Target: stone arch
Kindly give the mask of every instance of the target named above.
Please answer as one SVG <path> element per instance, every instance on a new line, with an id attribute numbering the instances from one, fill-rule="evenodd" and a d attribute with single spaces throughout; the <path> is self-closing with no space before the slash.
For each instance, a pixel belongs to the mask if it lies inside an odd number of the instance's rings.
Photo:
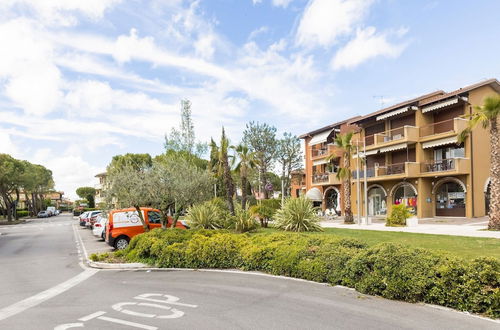
<path id="1" fill-rule="evenodd" d="M 432 190 L 432 195 L 436 194 L 437 189 L 443 184 L 447 182 L 454 182 L 460 185 L 465 193 L 467 193 L 466 185 L 459 179 L 454 177 L 446 177 L 437 181 Z"/>
<path id="2" fill-rule="evenodd" d="M 380 188 L 384 193 L 385 197 L 387 197 L 387 192 L 385 188 L 381 185 L 377 184 L 373 184 L 369 186 L 368 187 L 367 191 L 368 191 L 373 188 Z"/>
<path id="3" fill-rule="evenodd" d="M 406 185 L 410 186 L 414 192 L 416 196 L 418 196 L 418 192 L 416 188 L 412 183 L 405 181 L 404 181 L 396 184 L 392 187 L 389 193 L 389 196 L 393 196 L 395 191 L 400 187 Z"/>
<path id="4" fill-rule="evenodd" d="M 339 196 L 340 194 L 340 193 L 339 189 L 334 186 L 331 186 L 326 189 L 325 190 L 323 194 L 323 198 L 327 197 L 326 196 L 326 193 L 330 190 L 332 189 L 336 191 Z"/>

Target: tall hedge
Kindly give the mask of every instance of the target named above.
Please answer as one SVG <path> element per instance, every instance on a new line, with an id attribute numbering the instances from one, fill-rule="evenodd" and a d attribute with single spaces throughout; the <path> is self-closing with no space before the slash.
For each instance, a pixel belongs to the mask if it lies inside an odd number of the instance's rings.
<path id="1" fill-rule="evenodd" d="M 360 292 L 408 302 L 423 302 L 441 305 L 465 311 L 483 314 L 496 318 L 500 317 L 500 261 L 492 258 L 481 258 L 470 261 L 417 248 L 410 248 L 397 244 L 385 243 L 370 247 L 358 240 L 318 235 L 308 235 L 293 233 L 259 234 L 236 234 L 228 231 L 192 230 L 170 230 L 164 231 L 155 229 L 150 232 L 134 237 L 128 249 L 119 253 L 132 262 L 143 262 L 160 267 L 199 268 L 233 268 L 257 271 L 352 287 Z"/>

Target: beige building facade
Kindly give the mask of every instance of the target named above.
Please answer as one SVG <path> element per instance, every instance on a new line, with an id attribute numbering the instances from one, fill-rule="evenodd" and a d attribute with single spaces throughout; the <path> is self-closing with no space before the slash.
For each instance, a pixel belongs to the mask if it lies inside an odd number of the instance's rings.
<path id="1" fill-rule="evenodd" d="M 317 142 L 324 139 L 319 135 L 329 130 L 319 130 L 304 135 L 306 155 L 306 192 L 316 204 L 326 209 L 332 206 L 330 189 L 340 194 L 341 185 L 332 178 L 334 163 L 329 161 L 336 148 L 331 142 L 331 137 L 343 131 L 354 130 L 353 144 L 360 150 L 354 153 L 351 162 L 352 184 L 351 203 L 354 214 L 358 214 L 358 202 L 361 215 L 365 215 L 364 207 L 365 181 L 367 185 L 368 216 L 385 218 L 395 204 L 403 204 L 409 207 L 418 218 L 447 217 L 479 217 L 487 214 L 489 199 L 490 148 L 489 141 L 489 132 L 481 127 L 476 127 L 464 143 L 458 143 L 458 137 L 461 131 L 467 127 L 469 115 L 473 113 L 474 107 L 482 105 L 484 97 L 500 93 L 500 84 L 495 78 L 473 85 L 464 87 L 452 92 L 437 91 L 363 116 L 351 119 L 336 125 L 335 130 L 328 133 L 327 140 L 319 148 L 323 154 L 318 158 Z M 364 177 L 364 166 L 366 162 L 366 181 Z M 341 209 L 342 201 L 338 200 Z M 358 185 L 360 189 L 358 198 Z"/>

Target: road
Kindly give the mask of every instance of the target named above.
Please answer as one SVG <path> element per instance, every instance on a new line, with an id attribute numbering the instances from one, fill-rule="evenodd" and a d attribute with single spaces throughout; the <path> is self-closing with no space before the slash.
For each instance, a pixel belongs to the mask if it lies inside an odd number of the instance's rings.
<path id="1" fill-rule="evenodd" d="M 283 329 L 499 329 L 499 323 L 452 311 L 439 309 L 428 306 L 403 303 L 364 295 L 348 289 L 301 281 L 236 272 L 117 270 L 84 270 L 79 264 L 79 256 L 75 241 L 73 226 L 77 222 L 69 216 L 59 216 L 45 220 L 35 220 L 25 225 L 0 227 L 0 329 L 65 329 L 74 328 L 97 329 Z M 101 245 L 103 250 L 109 249 L 104 244 L 92 238 L 89 231 L 76 226 L 76 231 L 91 249 Z"/>

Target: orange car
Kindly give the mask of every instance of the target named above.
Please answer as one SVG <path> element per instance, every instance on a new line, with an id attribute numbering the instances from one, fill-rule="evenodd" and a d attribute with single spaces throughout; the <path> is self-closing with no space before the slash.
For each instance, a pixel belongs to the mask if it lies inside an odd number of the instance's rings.
<path id="1" fill-rule="evenodd" d="M 127 247 L 130 241 L 130 239 L 139 234 L 144 233 L 144 229 L 137 211 L 135 208 L 130 208 L 126 209 L 114 210 L 109 212 L 108 219 L 106 226 L 106 242 L 117 249 L 123 249 Z M 150 229 L 161 227 L 161 218 L 160 211 L 156 209 L 143 207 L 145 208 L 140 208 L 145 222 Z M 180 221 L 178 221 L 175 228 L 187 229 L 188 227 Z M 169 228 L 173 221 L 171 217 L 168 217 L 168 222 L 167 226 Z"/>

